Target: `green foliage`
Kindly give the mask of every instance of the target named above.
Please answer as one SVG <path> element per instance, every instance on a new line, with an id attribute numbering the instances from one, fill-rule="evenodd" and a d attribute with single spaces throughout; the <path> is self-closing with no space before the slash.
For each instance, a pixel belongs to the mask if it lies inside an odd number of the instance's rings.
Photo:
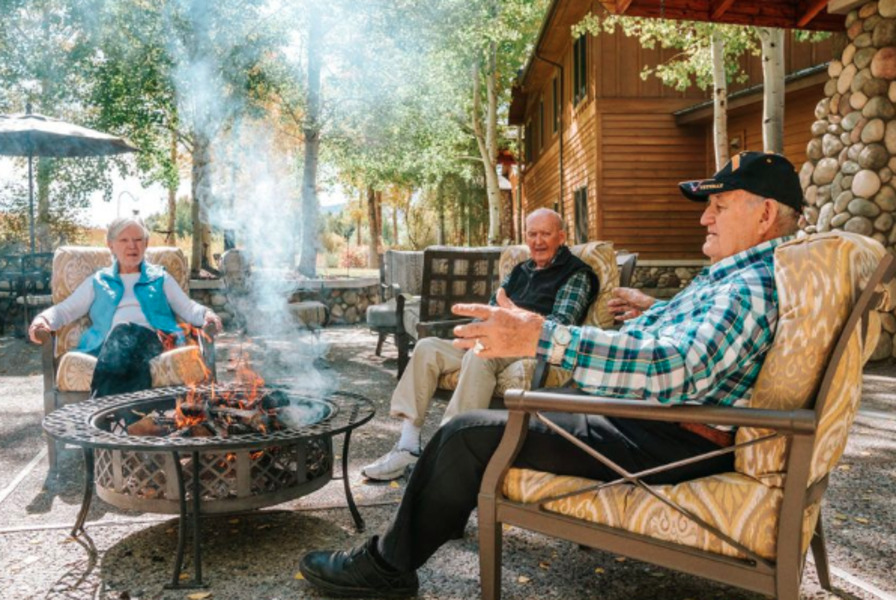
<path id="1" fill-rule="evenodd" d="M 754 28 L 732 25 L 692 21 L 677 21 L 648 18 L 622 17 L 614 15 L 600 16 L 591 13 L 571 29 L 574 37 L 587 33 L 598 35 L 602 32 L 610 33 L 619 28 L 624 35 L 637 38 L 642 46 L 649 49 L 662 48 L 681 51 L 667 61 L 654 67 L 645 66 L 641 73 L 642 80 L 654 74 L 666 85 L 682 91 L 695 84 L 702 89 L 712 89 L 711 38 L 715 34 L 724 41 L 725 54 L 723 62 L 729 82 L 745 82 L 748 74 L 741 72 L 738 58 L 746 53 L 758 56 L 762 50 Z"/>
<path id="2" fill-rule="evenodd" d="M 192 202 L 190 198 L 183 197 L 176 200 L 175 207 L 175 234 L 177 238 L 183 239 L 191 235 L 192 228 L 191 215 L 191 208 Z M 167 232 L 168 226 L 168 215 L 166 211 L 162 213 L 155 213 L 146 217 L 145 221 L 147 226 L 151 231 L 158 232 Z"/>

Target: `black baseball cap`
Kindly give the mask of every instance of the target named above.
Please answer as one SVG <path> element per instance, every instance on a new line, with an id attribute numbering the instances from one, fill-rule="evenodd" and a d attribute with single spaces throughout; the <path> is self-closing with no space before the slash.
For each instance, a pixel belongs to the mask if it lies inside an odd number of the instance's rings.
<path id="1" fill-rule="evenodd" d="M 729 162 L 710 179 L 681 182 L 679 187 L 683 195 L 690 200 L 701 202 L 707 201 L 710 195 L 735 190 L 744 190 L 763 197 L 775 200 L 801 213 L 803 208 L 803 195 L 798 176 L 792 163 L 780 154 L 746 151 L 733 156 Z"/>

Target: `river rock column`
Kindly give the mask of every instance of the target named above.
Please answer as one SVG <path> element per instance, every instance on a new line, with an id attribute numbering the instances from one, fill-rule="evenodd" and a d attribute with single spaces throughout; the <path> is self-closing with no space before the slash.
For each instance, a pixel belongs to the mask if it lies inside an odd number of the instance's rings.
<path id="1" fill-rule="evenodd" d="M 830 78 L 825 87 L 825 97 L 816 107 L 811 140 L 807 147 L 807 160 L 799 173 L 808 205 L 806 212 L 808 233 L 840 229 L 872 237 L 896 254 L 896 97 L 896 0 L 881 0 L 868 3 L 849 13 L 846 20 L 848 42 L 839 58 L 829 64 Z M 871 359 L 878 360 L 896 356 L 896 317 L 892 314 L 882 314 L 882 337 Z"/>

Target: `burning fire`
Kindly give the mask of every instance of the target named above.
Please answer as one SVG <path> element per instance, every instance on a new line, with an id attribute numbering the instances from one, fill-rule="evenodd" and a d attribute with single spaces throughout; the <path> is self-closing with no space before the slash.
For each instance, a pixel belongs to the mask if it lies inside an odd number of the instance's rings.
<path id="1" fill-rule="evenodd" d="M 129 433 L 140 435 L 173 435 L 195 437 L 217 436 L 224 437 L 237 434 L 254 433 L 264 434 L 273 429 L 279 429 L 285 426 L 278 420 L 278 410 L 289 401 L 280 391 L 266 389 L 264 379 L 249 367 L 244 355 L 240 360 L 236 370 L 235 384 L 222 387 L 213 385 L 201 388 L 196 383 L 188 384 L 188 392 L 176 399 L 174 409 L 160 413 L 141 415 L 142 419 L 128 426 Z"/>

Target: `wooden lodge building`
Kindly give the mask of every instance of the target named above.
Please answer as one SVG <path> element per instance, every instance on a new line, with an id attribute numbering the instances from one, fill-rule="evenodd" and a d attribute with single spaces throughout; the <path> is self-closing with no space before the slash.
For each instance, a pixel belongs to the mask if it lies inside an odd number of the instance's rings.
<path id="1" fill-rule="evenodd" d="M 513 91 L 508 122 L 522 128 L 524 153 L 518 178 L 514 181 L 513 222 L 521 225 L 521 217 L 537 207 L 555 208 L 566 218 L 569 243 L 600 239 L 613 241 L 617 248 L 639 253 L 640 259 L 690 260 L 704 258 L 700 250 L 706 233 L 698 223 L 702 205 L 688 202 L 678 193 L 677 182 L 708 176 L 715 172 L 712 139 L 712 104 L 709 93 L 693 87 L 682 93 L 664 85 L 654 76 L 641 80 L 642 67 L 670 58 L 673 51 L 642 49 L 637 39 L 625 37 L 621 32 L 572 39 L 571 28 L 591 10 L 602 11 L 599 1 L 554 0 L 547 13 L 534 50 Z M 813 44 L 795 42 L 789 36 L 785 52 L 787 78 L 785 113 L 785 153 L 798 169 L 805 161 L 816 105 L 823 97 L 836 38 Z M 743 59 L 748 83 L 729 86 L 728 128 L 731 151 L 762 150 L 762 71 L 759 56 Z"/>

